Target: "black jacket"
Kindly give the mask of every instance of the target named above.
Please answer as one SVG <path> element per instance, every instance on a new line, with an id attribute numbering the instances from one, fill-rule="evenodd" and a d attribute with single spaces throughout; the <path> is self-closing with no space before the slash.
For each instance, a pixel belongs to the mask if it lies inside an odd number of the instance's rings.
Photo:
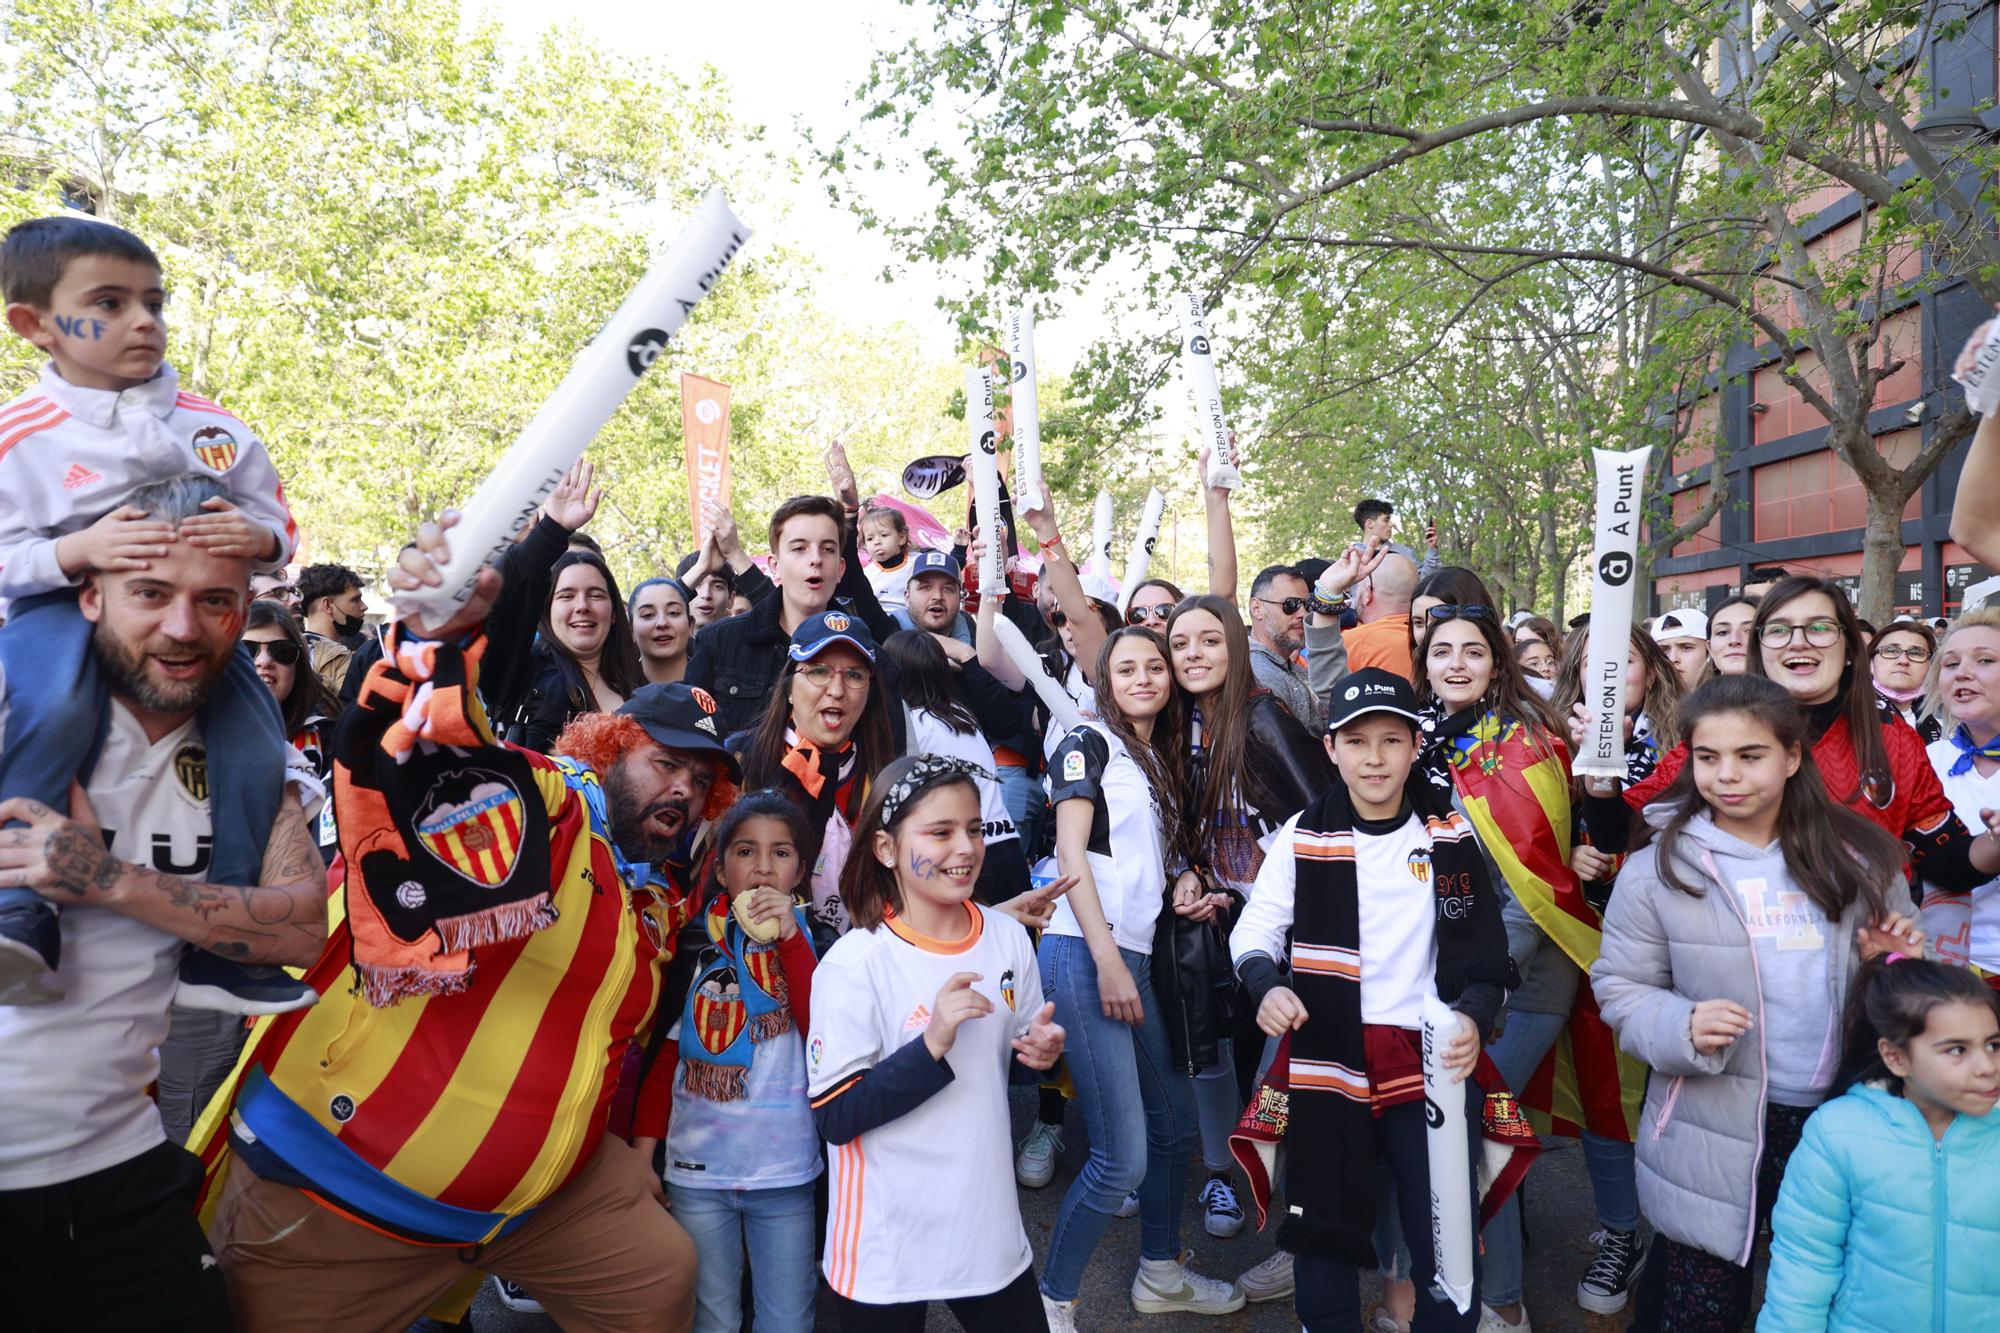
<path id="1" fill-rule="evenodd" d="M 755 602 L 747 613 L 709 624 L 697 633 L 690 649 L 685 683 L 707 690 L 717 702 L 719 727 L 723 735 L 754 728 L 762 716 L 785 664 L 789 635 L 781 625 L 782 592 Z M 883 610 L 862 570 L 851 524 L 844 554 L 845 570 L 835 592 L 834 603 L 862 620 L 879 644 L 901 627 Z"/>
<path id="2" fill-rule="evenodd" d="M 1197 924 L 1175 915 L 1171 908 L 1172 883 L 1157 925 L 1153 958 L 1154 988 L 1165 1015 L 1175 1067 L 1192 1074 L 1217 1063 L 1220 1039 L 1236 1034 L 1250 1010 L 1232 972 L 1225 923 Z M 1276 696 L 1260 689 L 1251 698 L 1246 739 L 1249 813 L 1254 833 L 1265 834 L 1300 812 L 1331 785 L 1334 768 L 1323 747 Z M 1191 774 L 1191 790 L 1202 776 Z"/>

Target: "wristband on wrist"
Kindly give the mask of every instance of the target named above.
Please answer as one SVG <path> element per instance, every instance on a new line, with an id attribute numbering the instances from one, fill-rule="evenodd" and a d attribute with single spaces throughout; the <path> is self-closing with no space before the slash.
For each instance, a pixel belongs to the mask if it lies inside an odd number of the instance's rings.
<path id="1" fill-rule="evenodd" d="M 1329 597 L 1323 594 L 1319 586 L 1315 584 L 1310 591 L 1309 608 L 1313 613 L 1330 617 L 1337 617 L 1348 608 L 1348 597 L 1344 592 Z"/>

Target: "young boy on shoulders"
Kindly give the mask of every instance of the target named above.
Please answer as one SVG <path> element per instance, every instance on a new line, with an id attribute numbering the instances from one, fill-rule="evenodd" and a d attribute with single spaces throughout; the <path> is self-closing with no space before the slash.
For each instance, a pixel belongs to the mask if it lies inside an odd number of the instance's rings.
<path id="1" fill-rule="evenodd" d="M 71 808 L 71 784 L 86 776 L 107 715 L 106 672 L 130 675 L 171 711 L 178 681 L 197 687 L 206 664 L 173 638 L 174 615 L 169 611 L 145 661 L 99 663 L 76 591 L 88 574 L 141 572 L 180 541 L 219 557 L 249 557 L 265 570 L 281 568 L 292 556 L 298 535 L 264 444 L 241 421 L 213 402 L 183 391 L 165 353 L 164 283 L 158 259 L 142 239 L 118 227 L 80 217 L 60 216 L 20 222 L 0 242 L 0 284 L 9 328 L 49 357 L 34 388 L 0 409 L 0 595 L 13 599 L 0 642 L 0 659 L 9 705 L 0 737 L 0 797 L 31 797 L 61 811 Z M 253 883 L 282 788 L 286 737 L 276 702 L 240 649 L 231 658 L 201 715 L 205 750 L 188 755 L 183 781 L 210 803 L 215 832 L 201 871 L 222 883 Z M 0 1004 L 52 1002 L 62 998 L 59 924 L 53 908 L 31 891 L 0 888 Z M 273 1013 L 311 1003 L 316 994 L 277 968 L 242 968 L 191 949 L 183 965 L 177 1005 L 239 1013 Z M 189 475 L 220 478 L 230 497 L 210 499 L 201 515 L 170 526 L 123 502 L 140 487 Z M 159 594 L 134 580 L 135 596 Z M 160 865 L 160 870 L 191 874 L 188 866 Z"/>
<path id="2" fill-rule="evenodd" d="M 1371 1263 L 1376 1190 L 1364 1186 L 1380 1162 L 1394 1177 L 1418 1295 L 1417 1329 L 1472 1331 L 1480 1315 L 1476 1294 L 1463 1316 L 1435 1294 L 1420 1024 L 1424 999 L 1433 991 L 1457 1012 L 1461 1029 L 1445 1046 L 1444 1059 L 1461 1082 L 1471 1073 L 1514 976 L 1496 897 L 1469 825 L 1416 765 L 1421 739 L 1417 705 L 1410 682 L 1384 669 L 1363 669 L 1336 682 L 1325 745 L 1339 772 L 1331 788 L 1278 831 L 1230 941 L 1236 970 L 1258 1005 L 1258 1027 L 1273 1036 L 1290 1033 L 1286 1198 L 1290 1208 L 1277 1240 L 1296 1257 L 1296 1304 L 1307 1328 L 1360 1327 L 1358 1270 Z M 1468 1126 L 1476 1144 L 1481 1118 L 1476 1090 L 1468 1084 Z M 1453 1186 L 1476 1203 L 1471 1171 Z"/>

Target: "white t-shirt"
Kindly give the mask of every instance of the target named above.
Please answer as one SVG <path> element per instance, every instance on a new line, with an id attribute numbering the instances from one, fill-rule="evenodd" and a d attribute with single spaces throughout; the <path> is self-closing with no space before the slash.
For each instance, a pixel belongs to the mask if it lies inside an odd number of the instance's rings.
<path id="1" fill-rule="evenodd" d="M 807 1058 L 810 1095 L 816 1100 L 924 1034 L 937 993 L 956 972 L 980 974 L 973 988 L 994 1004 L 993 1013 L 961 1024 L 946 1059 L 953 1079 L 910 1113 L 828 1149 L 830 1202 L 823 1270 L 833 1290 L 855 1301 L 880 1304 L 949 1299 L 997 1292 L 1025 1271 L 1033 1257 L 1020 1217 L 1013 1167 L 1008 1091 L 1012 1039 L 1023 1034 L 1044 1002 L 1034 948 L 1018 922 L 967 903 L 971 929 L 964 940 L 946 944 L 917 935 L 893 919 L 871 930 L 853 929 L 831 948 L 815 968 Z"/>
<path id="2" fill-rule="evenodd" d="M 63 1001 L 39 1006 L 0 1007 L 0 1190 L 30 1188 L 73 1180 L 123 1163 L 165 1141 L 161 1118 L 147 1091 L 159 1074 L 158 1046 L 165 1037 L 183 940 L 118 913 L 87 905 L 61 908 Z M 195 880 L 206 880 L 212 839 L 205 753 L 194 718 L 154 744 L 130 710 L 113 700 L 105 743 L 86 792 L 116 858 Z M 303 755 L 287 747 L 287 781 L 312 815 L 324 798 L 319 781 Z"/>
<path id="3" fill-rule="evenodd" d="M 1421 819 L 1413 813 L 1391 833 L 1354 832 L 1360 948 L 1361 1014 L 1363 1023 L 1419 1029 L 1424 997 L 1433 993 L 1436 964 L 1435 922 L 1438 902 L 1431 878 L 1431 838 Z M 1256 951 L 1282 962 L 1288 957 L 1287 937 L 1295 921 L 1296 867 L 1299 816 L 1293 816 L 1275 834 L 1243 910 L 1229 937 L 1233 963 Z M 1309 959 L 1293 954 L 1293 967 L 1305 967 Z"/>
<path id="4" fill-rule="evenodd" d="M 1104 917 L 1119 948 L 1151 955 L 1154 930 L 1166 893 L 1165 838 L 1162 813 L 1145 774 L 1123 743 L 1099 723 L 1086 722 L 1073 729 L 1057 746 L 1044 780 L 1052 807 L 1067 799 L 1089 799 L 1094 812 L 1086 853 Z M 1058 900 L 1046 932 L 1082 938 L 1083 933 L 1067 895 Z"/>
<path id="5" fill-rule="evenodd" d="M 990 744 L 982 732 L 976 730 L 968 735 L 954 731 L 934 714 L 925 709 L 909 708 L 908 713 L 908 754 L 932 754 L 957 758 L 976 764 L 996 777 L 978 780 L 985 842 L 989 845 L 1018 838 L 1019 834 L 1006 807 L 1003 793 L 997 779 L 998 766 Z"/>
<path id="6" fill-rule="evenodd" d="M 865 572 L 877 600 L 886 610 L 897 611 L 907 610 L 907 587 L 915 548 L 906 548 L 901 558 L 893 567 L 885 567 L 882 563 L 871 558 L 865 567 Z"/>
<path id="7" fill-rule="evenodd" d="M 1960 963 L 1968 961 L 1990 971 L 2000 971 L 2000 877 L 1979 886 L 1967 897 L 1926 892 L 1924 904 L 1924 923 L 1936 952 L 1947 960 Z M 1961 821 L 1971 830 L 1983 830 L 1979 810 L 2000 808 L 2000 772 L 1982 777 L 1975 767 L 1954 777 L 1949 771 L 1963 753 L 1947 738 L 1931 743 L 1926 751 L 1946 795 Z"/>

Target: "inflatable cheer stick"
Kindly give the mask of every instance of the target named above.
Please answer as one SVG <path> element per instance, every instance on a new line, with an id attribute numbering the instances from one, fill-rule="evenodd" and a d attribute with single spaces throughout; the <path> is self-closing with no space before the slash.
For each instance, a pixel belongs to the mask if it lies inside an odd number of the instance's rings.
<path id="1" fill-rule="evenodd" d="M 1593 591 L 1582 682 L 1583 700 L 1590 714 L 1590 729 L 1571 766 L 1575 775 L 1608 778 L 1625 777 L 1626 678 L 1635 595 L 1636 552 L 1643 512 L 1644 482 L 1650 445 L 1628 452 L 1593 450 L 1596 474 L 1596 523 L 1593 556 Z"/>
<path id="2" fill-rule="evenodd" d="M 1183 292 L 1177 299 L 1180 321 L 1181 355 L 1183 373 L 1193 400 L 1197 440 L 1208 449 L 1209 457 L 1204 485 L 1233 491 L 1241 485 L 1231 433 L 1226 423 L 1210 337 L 1200 296 Z"/>
<path id="3" fill-rule="evenodd" d="M 1110 569 L 1113 520 L 1113 500 L 1108 491 L 1100 490 L 1095 497 L 1091 550 L 1085 573 L 1094 575 L 1108 585 L 1110 578 Z"/>
<path id="4" fill-rule="evenodd" d="M 1013 447 L 1015 451 L 1016 480 L 1013 492 L 1022 513 L 1038 510 L 1043 502 L 1043 490 L 1035 364 L 1035 323 L 1032 309 L 1024 306 L 1015 311 L 1009 322 L 1009 352 L 1012 400 Z"/>
<path id="5" fill-rule="evenodd" d="M 1044 663 L 1021 630 L 1004 615 L 996 615 L 993 621 L 993 628 L 1004 651 L 1039 697 L 1056 726 L 1064 733 L 1083 722 L 1082 715 L 1075 702 L 1049 674 Z"/>
<path id="6" fill-rule="evenodd" d="M 528 522 L 654 362 L 700 300 L 710 292 L 751 234 L 718 187 L 707 194 L 673 246 L 655 263 L 575 361 L 567 375 L 472 496 L 451 538 L 441 586 L 399 594 L 394 600 L 400 614 L 414 618 L 419 628 L 443 624 L 468 599 L 479 571 L 504 553 L 516 533 Z"/>
<path id="7" fill-rule="evenodd" d="M 1434 994 L 1424 996 L 1421 1017 L 1421 1036 L 1432 1237 L 1436 1284 L 1462 1315 L 1469 1310 L 1473 1285 L 1473 1184 L 1466 1113 L 1467 1089 L 1443 1065 L 1443 1046 L 1461 1031 L 1459 1016 Z"/>
<path id="8" fill-rule="evenodd" d="M 1124 614 L 1139 584 L 1145 580 L 1162 521 L 1165 501 L 1162 493 L 1156 488 L 1150 490 L 1142 510 L 1142 516 L 1129 553 L 1118 599 L 1119 611 Z"/>
<path id="9" fill-rule="evenodd" d="M 991 372 L 979 365 L 965 371 L 966 418 L 976 526 L 985 538 L 979 569 L 981 595 L 1003 595 L 1006 587 L 1001 570 L 1003 554 L 1008 548 L 1006 529 L 999 510 L 1000 487 Z"/>

